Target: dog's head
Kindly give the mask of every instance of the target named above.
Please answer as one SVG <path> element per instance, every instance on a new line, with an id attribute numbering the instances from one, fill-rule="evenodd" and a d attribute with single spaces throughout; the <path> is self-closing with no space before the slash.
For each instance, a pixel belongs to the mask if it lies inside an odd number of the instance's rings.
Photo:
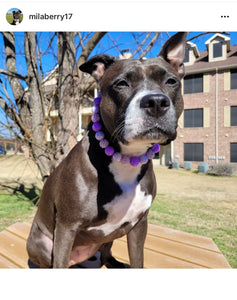
<path id="1" fill-rule="evenodd" d="M 101 89 L 102 100 L 100 106 L 101 117 L 106 128 L 110 135 L 124 145 L 130 145 L 140 143 L 148 146 L 154 143 L 167 144 L 176 138 L 177 121 L 183 110 L 183 101 L 181 93 L 181 79 L 184 75 L 184 68 L 183 63 L 185 55 L 186 33 L 180 32 L 170 38 L 165 44 L 156 58 L 137 60 L 129 59 L 121 60 L 117 60 L 113 57 L 106 55 L 96 55 L 80 66 L 80 70 L 91 74 L 100 85 Z"/>
<path id="2" fill-rule="evenodd" d="M 21 20 L 21 15 L 22 11 L 20 10 L 16 11 L 14 11 L 12 12 L 13 16 L 13 21 L 18 22 L 22 21 Z"/>

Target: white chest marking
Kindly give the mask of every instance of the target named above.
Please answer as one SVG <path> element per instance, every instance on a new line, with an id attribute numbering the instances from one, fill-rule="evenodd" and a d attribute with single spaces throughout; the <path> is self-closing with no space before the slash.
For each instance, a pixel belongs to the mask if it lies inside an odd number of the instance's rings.
<path id="1" fill-rule="evenodd" d="M 152 195 L 146 195 L 141 189 L 140 183 L 137 185 L 134 183 L 128 185 L 124 184 L 120 185 L 123 191 L 122 195 L 118 196 L 112 201 L 104 206 L 104 208 L 108 213 L 107 222 L 99 226 L 93 227 L 88 228 L 88 230 L 99 230 L 103 231 L 104 235 L 108 235 L 117 229 L 122 225 L 127 222 L 131 223 L 134 226 L 138 220 L 138 216 L 142 213 L 146 211 L 151 205 L 152 201 Z"/>

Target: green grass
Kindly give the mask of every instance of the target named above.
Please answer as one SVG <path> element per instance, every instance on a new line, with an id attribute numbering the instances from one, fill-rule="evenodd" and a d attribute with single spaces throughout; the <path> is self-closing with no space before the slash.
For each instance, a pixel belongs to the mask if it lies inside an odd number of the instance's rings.
<path id="1" fill-rule="evenodd" d="M 36 210 L 35 204 L 39 198 L 40 192 L 42 188 L 42 183 L 40 175 L 38 170 L 35 164 L 31 159 L 27 159 L 23 156 L 13 156 L 1 156 L 0 159 L 0 231 L 4 229 L 8 226 L 18 221 L 31 220 Z"/>
<path id="2" fill-rule="evenodd" d="M 16 222 L 28 220 L 32 218 L 35 212 L 36 208 L 33 201 L 23 195 L 17 194 L 7 193 L 9 192 L 5 191 L 0 190 L 0 231 L 1 231 L 10 225 Z"/>
<path id="3" fill-rule="evenodd" d="M 13 14 L 11 13 L 12 14 L 7 14 L 6 16 L 6 20 L 9 21 L 7 22 L 11 24 L 13 20 Z M 23 15 L 21 15 L 21 22 L 23 19 Z"/>
<path id="4" fill-rule="evenodd" d="M 227 259 L 230 264 L 233 268 L 237 268 L 237 192 L 236 188 L 237 184 L 237 178 L 217 177 L 214 178 L 208 175 L 198 174 L 182 170 L 170 171 L 163 169 L 157 169 L 158 193 L 152 205 L 149 215 L 149 222 L 155 224 L 212 238 Z"/>
<path id="5" fill-rule="evenodd" d="M 11 14 L 7 14 L 6 16 L 6 20 L 10 23 L 12 23 L 13 19 L 13 15 Z"/>

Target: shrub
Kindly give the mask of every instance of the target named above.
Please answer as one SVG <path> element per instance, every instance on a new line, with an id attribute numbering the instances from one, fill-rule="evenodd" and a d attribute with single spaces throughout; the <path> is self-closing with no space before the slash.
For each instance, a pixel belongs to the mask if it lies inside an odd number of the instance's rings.
<path id="1" fill-rule="evenodd" d="M 236 171 L 236 167 L 233 165 L 229 163 L 219 163 L 221 164 L 216 164 L 212 166 L 210 166 L 208 171 L 207 173 L 208 175 L 223 176 L 233 176 Z"/>

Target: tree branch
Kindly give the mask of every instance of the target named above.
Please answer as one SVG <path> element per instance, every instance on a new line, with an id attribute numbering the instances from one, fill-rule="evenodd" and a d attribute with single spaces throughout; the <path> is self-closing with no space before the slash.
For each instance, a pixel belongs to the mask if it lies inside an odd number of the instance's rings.
<path id="1" fill-rule="evenodd" d="M 16 123 L 19 127 L 22 133 L 28 135 L 26 136 L 30 136 L 30 132 L 29 131 L 24 125 L 20 118 L 20 117 L 17 112 L 15 107 L 9 96 L 7 91 L 3 83 L 1 83 L 2 87 L 9 102 L 11 106 L 10 108 L 5 101 L 5 109 L 10 110 L 11 114 L 12 112 L 12 117 L 11 119 L 16 122 Z M 10 116 L 10 113 L 7 115 Z"/>
<path id="2" fill-rule="evenodd" d="M 140 59 L 144 57 L 150 50 L 153 46 L 155 42 L 158 38 L 160 34 L 160 32 L 156 32 L 154 36 L 151 41 L 147 47 L 139 57 L 138 59 Z"/>
<path id="3" fill-rule="evenodd" d="M 24 76 L 15 72 L 9 71 L 10 70 L 0 69 L 0 73 L 11 77 L 14 77 L 18 79 L 26 81 L 27 80 L 27 76 Z"/>
<path id="4" fill-rule="evenodd" d="M 216 33 L 230 35 L 230 33 L 226 32 L 203 32 L 193 37 L 188 39 L 187 41 L 189 41 L 199 38 L 199 37 L 204 35 Z"/>
<path id="5" fill-rule="evenodd" d="M 10 106 L 8 106 L 5 99 L 1 98 L 0 99 L 0 105 L 1 109 L 5 112 L 6 116 L 10 118 L 13 122 L 15 121 L 14 114 Z"/>
<path id="6" fill-rule="evenodd" d="M 146 36 L 136 49 L 132 54 L 132 57 L 136 56 L 135 55 L 142 47 L 151 34 L 152 33 L 148 33 Z"/>
<path id="7" fill-rule="evenodd" d="M 9 131 L 13 133 L 17 139 L 24 141 L 24 140 L 20 135 L 16 133 L 17 132 L 12 129 L 15 127 L 8 125 L 7 125 L 0 121 L 0 125 L 5 128 Z"/>

